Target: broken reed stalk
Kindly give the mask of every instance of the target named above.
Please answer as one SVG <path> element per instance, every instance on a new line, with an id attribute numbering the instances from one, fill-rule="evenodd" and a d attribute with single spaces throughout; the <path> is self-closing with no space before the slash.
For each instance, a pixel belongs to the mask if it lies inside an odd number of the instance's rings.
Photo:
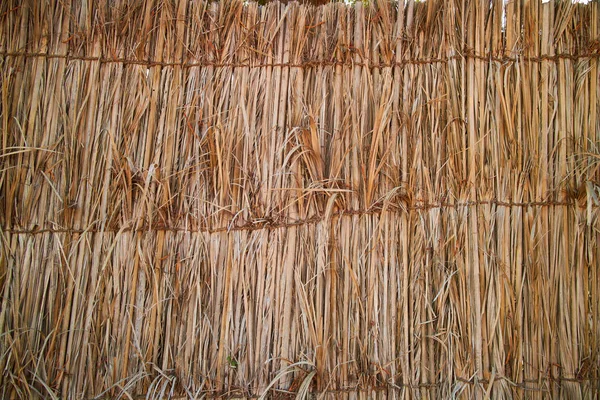
<path id="1" fill-rule="evenodd" d="M 259 396 L 267 389 L 325 393 L 332 398 L 397 397 L 592 398 L 600 392 L 600 232 L 598 222 L 600 199 L 599 3 L 514 2 L 410 1 L 402 7 L 383 1 L 351 6 L 335 3 L 320 6 L 191 1 L 19 2 L 10 0 L 0 3 L 0 87 L 1 91 L 0 216 L 0 393 L 3 398 L 125 396 Z"/>

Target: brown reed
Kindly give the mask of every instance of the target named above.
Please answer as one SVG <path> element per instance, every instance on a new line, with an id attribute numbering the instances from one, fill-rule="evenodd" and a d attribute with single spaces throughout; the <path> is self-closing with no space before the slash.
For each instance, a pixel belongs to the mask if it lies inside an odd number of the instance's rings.
<path id="1" fill-rule="evenodd" d="M 563 1 L 439 0 L 320 5 L 166 0 L 0 1 L 0 372 L 0 398 L 98 398 L 307 397 L 312 394 L 330 398 L 597 398 L 600 394 L 600 198 L 599 1 L 584 5 Z"/>

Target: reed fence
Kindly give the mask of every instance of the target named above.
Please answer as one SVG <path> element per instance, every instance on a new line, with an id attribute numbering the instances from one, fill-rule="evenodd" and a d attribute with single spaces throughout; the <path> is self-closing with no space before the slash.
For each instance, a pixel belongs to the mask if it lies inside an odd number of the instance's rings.
<path id="1" fill-rule="evenodd" d="M 9 398 L 257 397 L 321 394 L 330 398 L 597 398 L 600 394 L 600 146 L 599 1 L 578 5 L 567 1 L 436 0 L 322 5 L 182 0 L 3 0 L 0 4 L 0 397 Z"/>

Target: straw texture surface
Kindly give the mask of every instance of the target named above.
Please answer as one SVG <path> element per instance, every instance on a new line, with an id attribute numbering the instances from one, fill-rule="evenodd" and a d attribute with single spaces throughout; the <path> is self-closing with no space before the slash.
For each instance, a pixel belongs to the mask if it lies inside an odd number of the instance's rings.
<path id="1" fill-rule="evenodd" d="M 569 2 L 430 0 L 399 5 L 377 0 L 369 5 L 245 4 L 241 1 L 143 0 L 0 1 L 0 398 L 252 397 L 321 394 L 330 398 L 597 398 L 600 394 L 600 72 L 599 1 L 584 5 Z"/>

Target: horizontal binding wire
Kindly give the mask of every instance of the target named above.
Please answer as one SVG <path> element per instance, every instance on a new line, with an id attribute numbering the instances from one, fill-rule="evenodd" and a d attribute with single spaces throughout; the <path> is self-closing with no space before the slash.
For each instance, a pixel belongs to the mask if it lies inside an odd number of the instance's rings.
<path id="1" fill-rule="evenodd" d="M 213 233 L 237 231 L 252 231 L 266 229 L 271 230 L 315 224 L 325 220 L 324 213 L 307 218 L 288 222 L 278 222 L 269 217 L 259 218 L 236 225 L 232 222 L 227 226 L 212 228 L 205 226 L 194 228 L 167 226 L 159 224 L 136 226 L 109 227 L 104 229 L 89 227 L 85 229 L 61 228 L 42 228 L 38 227 L 31 229 L 17 229 L 2 227 L 0 231 L 13 234 L 28 234 L 59 233 L 75 234 L 103 232 L 107 233 L 126 232 L 144 232 L 161 231 L 191 233 Z M 479 201 L 470 201 L 458 203 L 418 204 L 404 207 L 393 204 L 385 208 L 379 203 L 368 209 L 349 209 L 332 212 L 331 217 L 372 215 L 379 214 L 385 211 L 392 212 L 424 211 L 434 209 L 453 208 L 457 209 L 467 207 L 486 205 L 501 207 L 516 207 L 520 208 L 558 206 L 577 206 L 574 202 L 539 201 L 535 202 L 511 202 L 495 200 L 483 200 Z M 600 207 L 594 204 L 594 208 Z M 578 207 L 585 208 L 585 206 Z"/>
<path id="2" fill-rule="evenodd" d="M 38 57 L 48 59 L 64 59 L 68 61 L 94 61 L 102 63 L 119 63 L 127 65 L 138 65 L 150 68 L 155 66 L 168 67 L 178 66 L 183 68 L 202 67 L 231 68 L 256 68 L 275 67 L 310 68 L 332 66 L 360 66 L 375 69 L 398 67 L 409 65 L 425 65 L 443 63 L 447 63 L 454 60 L 469 59 L 475 59 L 484 61 L 502 63 L 532 62 L 539 63 L 545 61 L 557 62 L 564 59 L 575 61 L 582 59 L 600 58 L 600 51 L 590 51 L 572 54 L 568 53 L 558 53 L 554 55 L 501 57 L 490 55 L 478 55 L 470 49 L 465 49 L 464 53 L 444 58 L 412 59 L 403 60 L 398 62 L 382 63 L 376 63 L 361 56 L 362 62 L 352 61 L 340 61 L 310 60 L 299 63 L 256 63 L 258 64 L 235 62 L 168 62 L 125 59 L 126 58 L 111 58 L 87 56 L 77 56 L 29 52 L 0 52 L 0 56 L 7 57 L 18 57 L 31 58 Z"/>

